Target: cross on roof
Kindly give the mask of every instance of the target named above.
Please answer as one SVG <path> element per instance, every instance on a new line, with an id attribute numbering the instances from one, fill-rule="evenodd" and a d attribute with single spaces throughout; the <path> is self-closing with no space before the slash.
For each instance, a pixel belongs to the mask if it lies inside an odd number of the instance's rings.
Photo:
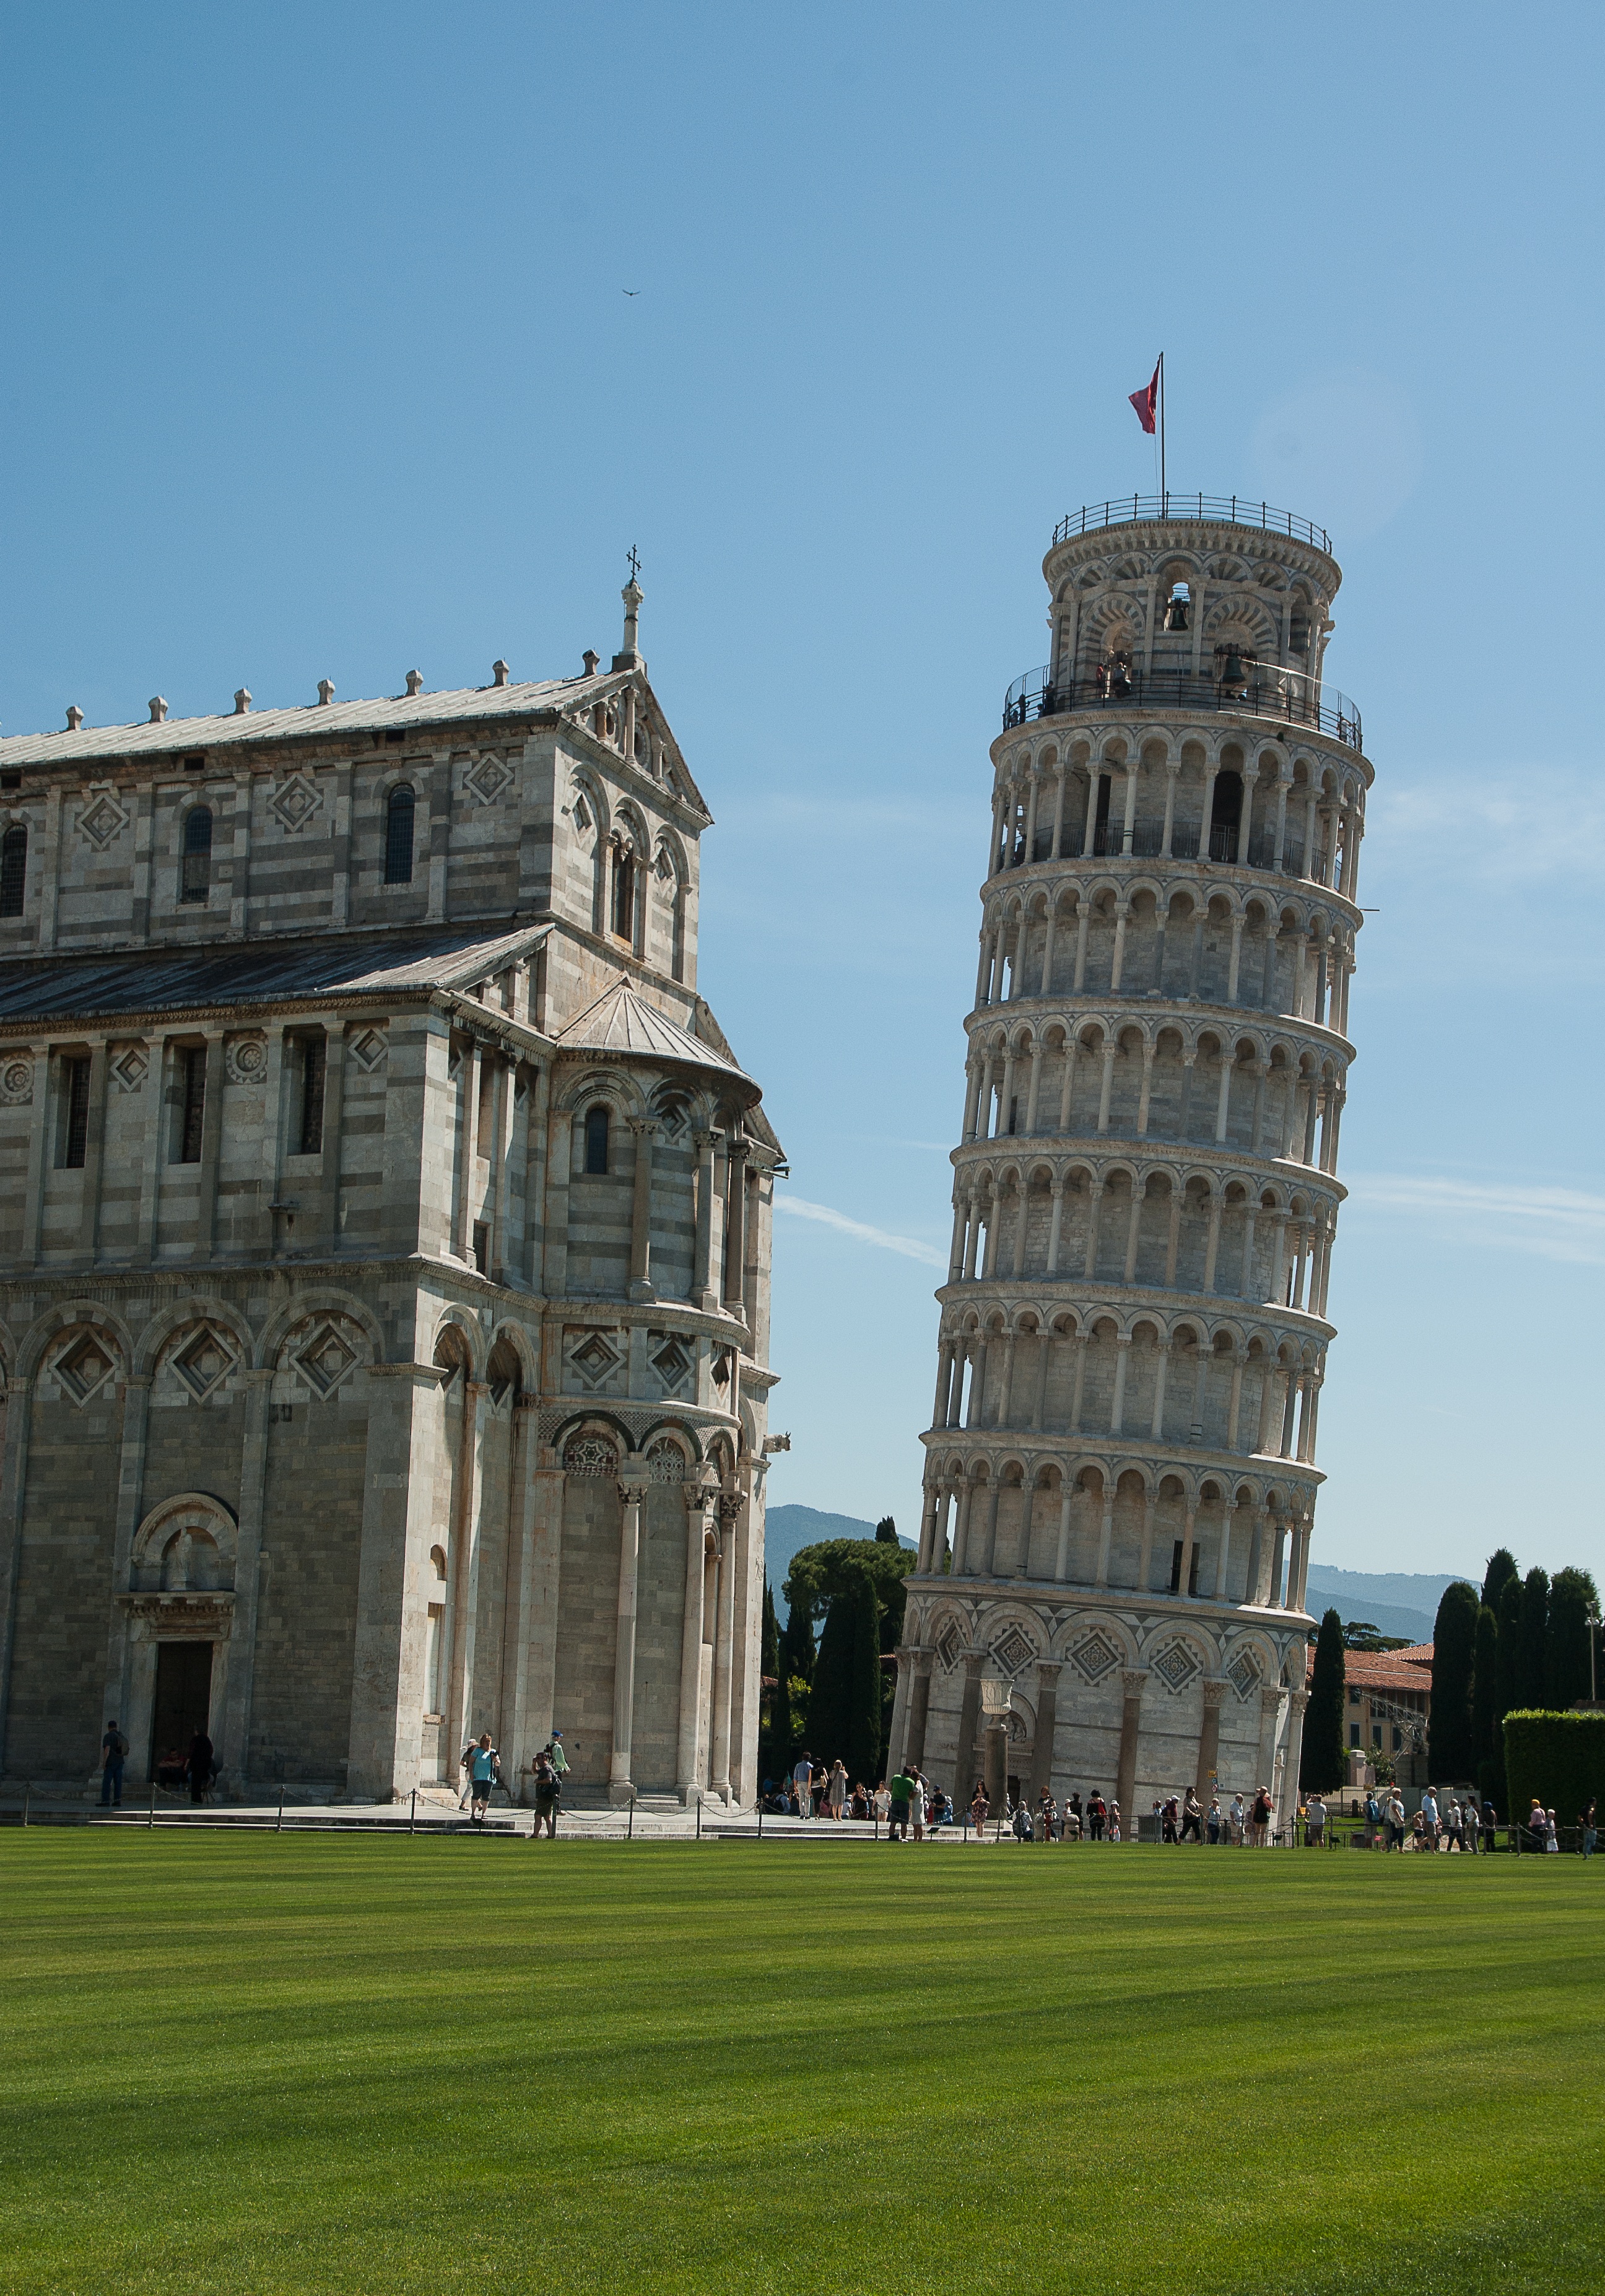
<path id="1" fill-rule="evenodd" d="M 633 545 L 627 557 L 632 579 L 639 578 L 640 562 L 637 550 Z"/>

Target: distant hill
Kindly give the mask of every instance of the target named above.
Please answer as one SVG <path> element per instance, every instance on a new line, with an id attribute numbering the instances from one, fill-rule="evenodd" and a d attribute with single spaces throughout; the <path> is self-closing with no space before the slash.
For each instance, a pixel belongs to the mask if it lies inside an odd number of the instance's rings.
<path id="1" fill-rule="evenodd" d="M 766 1572 L 774 1592 L 778 1613 L 783 1618 L 786 1608 L 781 1591 L 793 1555 L 805 1546 L 832 1538 L 873 1538 L 874 1522 L 790 1504 L 768 1508 L 766 1516 Z M 912 1550 L 918 1542 L 900 1534 L 900 1545 Z"/>
<path id="2" fill-rule="evenodd" d="M 1355 1620 L 1369 1621 L 1388 1636 L 1405 1636 L 1416 1643 L 1432 1640 L 1438 1602 L 1445 1589 L 1461 1576 L 1480 1587 L 1481 1572 L 1458 1574 L 1362 1573 L 1312 1563 L 1306 1577 L 1306 1607 L 1317 1615 L 1327 1607 L 1336 1608 L 1346 1623 Z"/>

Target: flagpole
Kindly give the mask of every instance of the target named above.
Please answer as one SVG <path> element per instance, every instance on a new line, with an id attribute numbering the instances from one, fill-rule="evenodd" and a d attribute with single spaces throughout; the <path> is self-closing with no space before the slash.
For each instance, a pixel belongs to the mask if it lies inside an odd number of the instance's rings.
<path id="1" fill-rule="evenodd" d="M 1166 435 L 1165 423 L 1166 416 L 1165 396 L 1164 355 L 1162 351 L 1159 358 L 1159 420 L 1161 469 L 1161 517 L 1167 516 L 1167 497 L 1166 456 Z"/>

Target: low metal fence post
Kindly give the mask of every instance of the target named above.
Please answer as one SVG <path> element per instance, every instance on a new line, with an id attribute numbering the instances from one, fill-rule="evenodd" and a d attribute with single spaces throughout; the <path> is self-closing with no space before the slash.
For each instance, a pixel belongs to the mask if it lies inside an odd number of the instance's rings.
<path id="1" fill-rule="evenodd" d="M 25 1783 L 25 1799 L 21 1823 L 25 1829 L 29 1824 L 31 1796 L 31 1783 Z"/>
<path id="2" fill-rule="evenodd" d="M 150 1784 L 150 1793 L 148 1820 L 148 1828 L 153 1828 L 154 1817 L 154 1805 L 156 1788 L 156 1783 L 153 1775 Z"/>
<path id="3" fill-rule="evenodd" d="M 415 1822 L 417 1791 L 415 1785 L 411 1793 L 411 1802 L 408 1830 L 410 1836 L 415 1833 Z"/>
<path id="4" fill-rule="evenodd" d="M 699 1792 L 696 1801 L 695 1838 L 700 1842 L 701 1829 L 702 1799 Z"/>
<path id="5" fill-rule="evenodd" d="M 627 1813 L 626 1824 L 626 1841 L 633 1841 L 633 1820 L 636 1796 L 633 1790 Z"/>
<path id="6" fill-rule="evenodd" d="M 275 1826 L 275 1832 L 282 1833 L 284 1799 L 284 1784 L 282 1778 L 281 1783 Z"/>
<path id="7" fill-rule="evenodd" d="M 757 1808 L 757 1838 L 761 1840 L 765 1806 L 765 1797 L 760 1793 Z"/>

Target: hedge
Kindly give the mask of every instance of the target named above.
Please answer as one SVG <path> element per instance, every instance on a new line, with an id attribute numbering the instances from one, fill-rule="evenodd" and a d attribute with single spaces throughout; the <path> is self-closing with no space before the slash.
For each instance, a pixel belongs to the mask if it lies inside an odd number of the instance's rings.
<path id="1" fill-rule="evenodd" d="M 1524 1822 L 1535 1796 L 1548 1808 L 1553 1808 L 1560 1826 L 1574 1824 L 1590 1799 L 1605 1807 L 1605 1712 L 1518 1710 L 1505 1715 L 1503 1726 L 1508 1808 L 1504 1816 L 1514 1822 Z"/>

